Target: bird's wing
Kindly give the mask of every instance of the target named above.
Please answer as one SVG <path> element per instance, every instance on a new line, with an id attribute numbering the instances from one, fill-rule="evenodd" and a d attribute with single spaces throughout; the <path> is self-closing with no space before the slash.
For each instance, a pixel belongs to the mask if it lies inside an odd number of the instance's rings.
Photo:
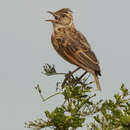
<path id="1" fill-rule="evenodd" d="M 75 40 L 70 37 L 69 37 L 63 46 L 62 50 L 63 50 L 64 55 L 74 63 L 72 64 L 75 64 L 84 69 L 87 71 L 89 69 L 93 70 L 94 71 L 100 75 L 100 70 L 99 63 L 94 53 L 91 49 L 88 43 L 85 42 L 81 39 L 78 40 L 78 39 Z"/>

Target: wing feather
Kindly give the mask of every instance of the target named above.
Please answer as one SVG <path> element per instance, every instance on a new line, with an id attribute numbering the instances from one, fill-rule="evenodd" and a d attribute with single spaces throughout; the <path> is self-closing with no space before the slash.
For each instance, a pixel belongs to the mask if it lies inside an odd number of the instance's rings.
<path id="1" fill-rule="evenodd" d="M 71 39 L 69 39 L 66 43 L 63 48 L 63 52 L 66 57 L 68 57 L 69 60 L 70 58 L 73 63 L 74 64 L 75 64 L 84 69 L 87 71 L 87 69 L 91 69 L 96 72 L 99 73 L 100 76 L 100 70 L 99 63 L 94 53 L 91 49 L 92 48 L 87 48 L 89 47 L 84 45 L 86 44 L 82 44 L 80 41 L 80 43 L 77 41 L 75 41 Z"/>

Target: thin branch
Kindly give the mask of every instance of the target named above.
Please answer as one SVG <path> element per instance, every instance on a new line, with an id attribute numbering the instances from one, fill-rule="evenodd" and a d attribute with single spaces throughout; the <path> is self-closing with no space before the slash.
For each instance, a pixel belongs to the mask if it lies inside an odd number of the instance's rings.
<path id="1" fill-rule="evenodd" d="M 61 75 L 66 75 L 68 73 L 52 73 L 50 74 L 42 72 L 41 73 L 48 76 Z"/>
<path id="2" fill-rule="evenodd" d="M 58 92 L 46 98 L 43 97 L 42 92 L 39 85 L 38 84 L 35 88 L 38 92 L 43 102 L 44 102 L 53 97 L 59 94 L 62 94 L 62 92 Z"/>
<path id="3" fill-rule="evenodd" d="M 43 101 L 44 102 L 53 97 L 57 95 L 62 94 L 61 92 L 58 92 L 50 96 L 45 99 L 46 98 L 42 99 Z"/>

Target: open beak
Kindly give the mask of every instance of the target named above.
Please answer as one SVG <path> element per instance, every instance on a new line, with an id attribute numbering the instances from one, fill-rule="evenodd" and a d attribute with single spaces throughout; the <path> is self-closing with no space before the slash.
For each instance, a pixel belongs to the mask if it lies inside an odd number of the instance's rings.
<path id="1" fill-rule="evenodd" d="M 58 22 L 58 18 L 55 13 L 54 13 L 50 11 L 47 12 L 49 13 L 53 16 L 54 16 L 55 19 L 51 19 L 45 21 L 49 22 L 56 23 Z"/>

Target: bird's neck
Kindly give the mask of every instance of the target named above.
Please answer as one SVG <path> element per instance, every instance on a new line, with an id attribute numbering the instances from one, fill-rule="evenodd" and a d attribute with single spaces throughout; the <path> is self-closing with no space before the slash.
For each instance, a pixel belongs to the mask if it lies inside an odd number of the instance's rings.
<path id="1" fill-rule="evenodd" d="M 72 23 L 73 24 L 65 25 L 57 25 L 55 24 L 53 25 L 54 33 L 60 33 L 64 32 L 69 29 L 75 28 L 74 24 Z"/>

